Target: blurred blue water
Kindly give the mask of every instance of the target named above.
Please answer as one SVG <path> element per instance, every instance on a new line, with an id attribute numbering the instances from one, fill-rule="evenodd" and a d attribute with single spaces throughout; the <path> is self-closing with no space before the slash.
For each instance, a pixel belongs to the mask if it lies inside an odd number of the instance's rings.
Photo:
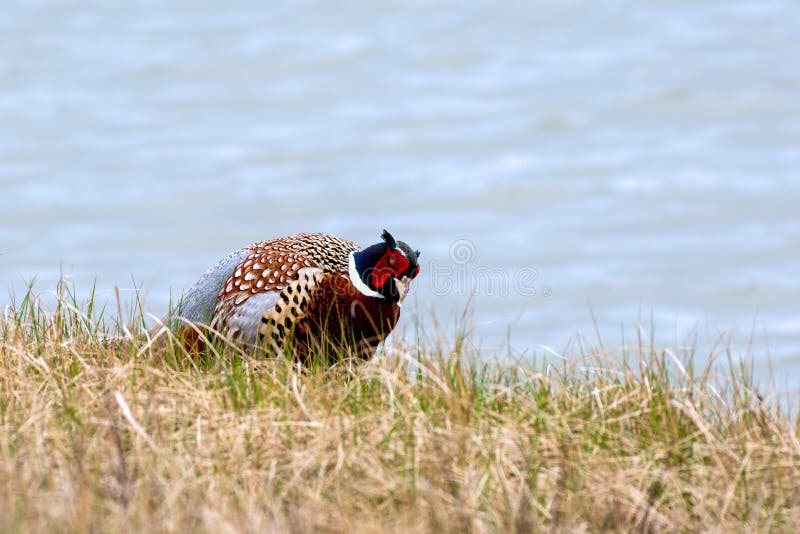
<path id="1" fill-rule="evenodd" d="M 460 3 L 427 2 L 390 3 L 146 1 L 136 3 L 8 0 L 0 18 L 0 278 L 11 291 L 36 275 L 40 289 L 51 288 L 62 269 L 85 295 L 95 278 L 101 298 L 111 298 L 114 286 L 131 287 L 131 276 L 145 289 L 152 313 L 162 314 L 170 298 L 225 253 L 250 242 L 299 231 L 328 230 L 369 245 L 385 227 L 423 252 L 423 274 L 413 299 L 424 322 L 431 309 L 442 316 L 464 305 L 473 291 L 477 335 L 490 350 L 510 343 L 518 351 L 541 343 L 560 351 L 576 330 L 593 337 L 590 302 L 607 345 L 620 344 L 620 323 L 633 339 L 636 319 L 654 317 L 658 337 L 681 342 L 698 326 L 705 341 L 713 343 L 717 330 L 731 331 L 739 349 L 755 331 L 756 353 L 767 355 L 792 387 L 800 386 L 800 220 L 797 207 L 800 195 L 800 4 L 789 0 L 727 1 Z"/>

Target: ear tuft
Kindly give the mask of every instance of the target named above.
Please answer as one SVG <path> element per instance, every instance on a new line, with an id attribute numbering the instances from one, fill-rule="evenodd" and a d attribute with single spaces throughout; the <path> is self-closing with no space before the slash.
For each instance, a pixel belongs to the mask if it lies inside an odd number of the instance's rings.
<path id="1" fill-rule="evenodd" d="M 420 255 L 421 254 L 419 250 L 417 250 L 416 249 L 415 254 L 418 259 Z"/>
<path id="2" fill-rule="evenodd" d="M 388 246 L 390 250 L 394 251 L 396 249 L 397 245 L 396 241 L 392 235 L 388 231 L 384 229 L 381 238 L 385 241 Z"/>

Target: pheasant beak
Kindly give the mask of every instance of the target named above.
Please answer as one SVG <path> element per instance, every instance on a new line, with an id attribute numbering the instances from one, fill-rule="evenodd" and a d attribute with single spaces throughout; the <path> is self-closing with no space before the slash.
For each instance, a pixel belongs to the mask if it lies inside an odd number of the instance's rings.
<path id="1" fill-rule="evenodd" d="M 401 306 L 403 301 L 408 293 L 410 288 L 411 280 L 409 277 L 405 276 L 402 279 L 394 278 L 395 286 L 398 292 L 398 306 Z"/>

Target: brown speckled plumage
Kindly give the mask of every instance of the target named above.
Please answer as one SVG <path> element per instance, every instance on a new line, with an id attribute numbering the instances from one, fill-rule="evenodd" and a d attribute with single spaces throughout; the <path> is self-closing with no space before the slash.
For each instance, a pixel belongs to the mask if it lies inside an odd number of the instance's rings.
<path id="1" fill-rule="evenodd" d="M 229 319 L 249 298 L 260 293 L 283 292 L 292 282 L 299 280 L 299 270 L 306 268 L 313 268 L 328 272 L 347 273 L 348 253 L 361 249 L 355 242 L 342 239 L 330 234 L 320 233 L 303 233 L 282 238 L 255 243 L 249 247 L 249 253 L 228 278 L 218 296 L 211 325 L 215 328 L 228 328 Z M 234 339 L 243 334 L 236 331 L 227 331 Z"/>
<path id="2" fill-rule="evenodd" d="M 290 354 L 303 360 L 310 354 L 334 356 L 338 348 L 347 347 L 358 357 L 369 357 L 377 346 L 394 328 L 399 318 L 400 308 L 396 303 L 363 295 L 351 283 L 349 277 L 340 273 L 326 273 L 319 269 L 307 269 L 302 271 L 299 279 L 282 292 L 280 301 L 263 315 L 259 333 L 259 344 L 268 347 L 269 352 Z"/>

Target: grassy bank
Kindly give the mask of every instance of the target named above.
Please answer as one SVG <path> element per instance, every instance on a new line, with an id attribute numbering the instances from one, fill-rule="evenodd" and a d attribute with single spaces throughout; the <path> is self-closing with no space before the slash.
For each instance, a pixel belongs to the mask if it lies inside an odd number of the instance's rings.
<path id="1" fill-rule="evenodd" d="M 749 384 L 748 375 L 724 349 L 710 356 L 708 367 L 694 368 L 690 354 L 658 349 L 641 339 L 622 352 L 591 347 L 556 364 L 481 362 L 472 359 L 469 341 L 459 334 L 390 344 L 382 357 L 361 366 L 298 371 L 282 360 L 253 363 L 230 351 L 192 360 L 163 345 L 149 346 L 145 338 L 106 344 L 97 310 L 64 302 L 46 314 L 30 299 L 23 299 L 0 321 L 0 531 L 308 531 L 542 531 L 546 530 L 693 531 L 702 529 L 792 531 L 800 527 L 800 451 L 797 421 L 775 404 L 762 400 Z"/>

